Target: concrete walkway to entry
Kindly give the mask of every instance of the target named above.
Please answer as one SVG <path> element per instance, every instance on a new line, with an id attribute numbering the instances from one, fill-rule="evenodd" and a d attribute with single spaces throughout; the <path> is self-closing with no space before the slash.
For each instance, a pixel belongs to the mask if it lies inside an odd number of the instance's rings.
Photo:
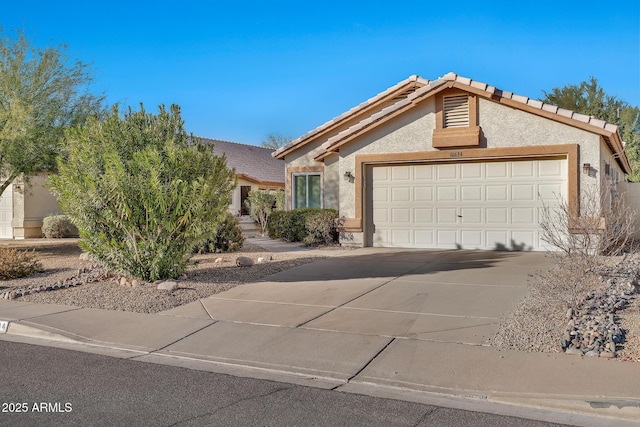
<path id="1" fill-rule="evenodd" d="M 637 364 L 567 355 L 501 351 L 485 344 L 498 328 L 500 318 L 514 308 L 526 294 L 529 275 L 550 265 L 550 260 L 541 253 L 529 253 L 362 248 L 328 251 L 325 259 L 269 276 L 260 282 L 241 285 L 227 291 L 159 314 L 144 314 L 0 300 L 0 334 L 0 339 L 13 340 L 39 339 L 54 345 L 137 360 L 296 383 L 344 391 L 527 417 L 578 425 L 635 425 L 640 418 L 640 376 Z M 310 250 L 281 243 L 271 250 Z M 516 408 L 528 407 L 528 413 Z"/>

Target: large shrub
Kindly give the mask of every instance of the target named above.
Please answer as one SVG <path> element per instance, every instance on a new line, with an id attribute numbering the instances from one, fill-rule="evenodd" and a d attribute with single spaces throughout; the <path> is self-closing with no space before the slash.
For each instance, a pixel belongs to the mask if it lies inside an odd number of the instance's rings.
<path id="1" fill-rule="evenodd" d="M 309 245 L 322 244 L 328 244 L 337 241 L 338 235 L 336 228 L 336 221 L 338 217 L 338 212 L 333 209 L 304 208 L 287 211 L 277 211 L 272 214 L 268 226 L 269 237 L 276 239 L 281 239 L 293 242 L 304 242 Z"/>
<path id="2" fill-rule="evenodd" d="M 0 246 L 0 280 L 5 280 L 23 277 L 43 271 L 43 268 L 41 264 L 36 258 L 34 252 L 28 251 L 21 251 L 16 249 L 3 247 Z"/>
<path id="3" fill-rule="evenodd" d="M 212 238 L 208 239 L 203 243 L 196 247 L 196 252 L 202 253 L 233 252 L 241 249 L 245 240 L 237 217 L 228 212 L 227 212 L 224 217 L 223 221 L 219 223 L 215 234 Z"/>
<path id="4" fill-rule="evenodd" d="M 74 236 L 78 236 L 78 231 L 67 215 L 51 215 L 44 218 L 43 221 L 42 232 L 46 238 L 61 238 Z"/>
<path id="5" fill-rule="evenodd" d="M 178 106 L 172 106 L 168 111 L 161 105 L 157 115 L 147 113 L 142 106 L 139 112 L 130 110 L 122 116 L 116 106 L 102 118 L 94 117 L 83 126 L 72 129 L 65 134 L 66 152 L 58 160 L 59 175 L 50 177 L 50 186 L 64 211 L 78 227 L 81 236 L 80 247 L 110 268 L 127 275 L 152 280 L 175 277 L 185 270 L 194 248 L 214 233 L 227 208 L 235 182 L 234 172 L 227 168 L 225 158 L 213 155 L 211 148 L 185 133 Z"/>

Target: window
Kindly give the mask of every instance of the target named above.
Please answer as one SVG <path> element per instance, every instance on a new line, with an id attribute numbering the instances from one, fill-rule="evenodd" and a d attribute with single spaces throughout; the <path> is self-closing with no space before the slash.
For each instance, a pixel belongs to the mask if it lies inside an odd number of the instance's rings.
<path id="1" fill-rule="evenodd" d="M 322 185 L 321 174 L 293 174 L 293 209 L 306 207 L 313 208 L 318 208 L 322 207 Z"/>

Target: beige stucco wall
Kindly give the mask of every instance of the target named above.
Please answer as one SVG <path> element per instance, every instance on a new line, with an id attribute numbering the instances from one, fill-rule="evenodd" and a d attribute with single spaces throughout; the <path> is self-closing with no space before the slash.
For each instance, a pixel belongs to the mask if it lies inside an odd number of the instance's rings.
<path id="1" fill-rule="evenodd" d="M 241 207 L 241 186 L 250 186 L 252 190 L 264 189 L 271 190 L 280 190 L 284 189 L 284 183 L 280 186 L 267 185 L 263 185 L 237 177 L 237 185 L 232 194 L 231 202 L 229 206 L 229 212 L 235 215 L 239 214 Z"/>
<path id="2" fill-rule="evenodd" d="M 44 217 L 53 214 L 61 214 L 63 213 L 54 196 L 45 186 L 47 175 L 38 175 L 31 178 L 29 183 L 25 183 L 21 180 L 17 180 L 14 188 L 13 199 L 14 197 L 12 226 L 13 226 L 15 239 L 33 238 L 42 237 L 42 225 Z"/>

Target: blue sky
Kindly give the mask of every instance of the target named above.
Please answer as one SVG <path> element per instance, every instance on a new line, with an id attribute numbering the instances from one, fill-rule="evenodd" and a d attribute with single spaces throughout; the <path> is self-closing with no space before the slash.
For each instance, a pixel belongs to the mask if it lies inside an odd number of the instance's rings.
<path id="1" fill-rule="evenodd" d="M 180 104 L 187 130 L 199 136 L 257 144 L 273 131 L 295 138 L 413 74 L 432 80 L 451 71 L 521 95 L 538 98 L 552 88 L 581 82 L 593 75 L 607 92 L 635 105 L 640 105 L 640 6 L 637 0 L 611 2 L 546 0 L 534 2 L 410 1 L 201 1 L 159 2 L 16 1 L 2 6 L 0 23 L 5 33 L 21 28 L 37 46 L 67 44 L 71 56 L 93 64 L 96 76 L 95 89 L 106 93 L 109 103 L 119 102 L 136 107 L 141 101 L 149 111 L 161 104 Z"/>

